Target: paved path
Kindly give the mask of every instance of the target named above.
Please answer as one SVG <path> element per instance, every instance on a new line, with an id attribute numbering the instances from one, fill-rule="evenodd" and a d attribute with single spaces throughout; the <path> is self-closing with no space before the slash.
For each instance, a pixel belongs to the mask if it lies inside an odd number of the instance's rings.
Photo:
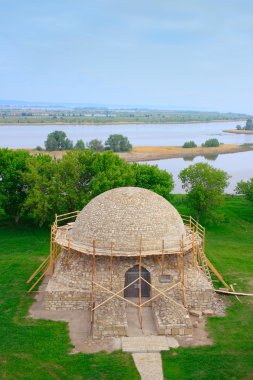
<path id="1" fill-rule="evenodd" d="M 179 346 L 179 345 L 176 339 L 172 337 L 158 336 L 154 336 L 149 336 L 125 337 L 122 337 L 122 350 L 125 352 L 130 352 L 133 354 L 133 358 L 142 380 L 163 380 L 163 376 L 162 363 L 160 351 L 169 350 L 170 346 L 174 348 Z"/>
<path id="2" fill-rule="evenodd" d="M 133 358 L 142 380 L 162 380 L 164 379 L 163 375 L 162 364 L 161 355 L 158 351 L 157 353 L 133 353 Z"/>

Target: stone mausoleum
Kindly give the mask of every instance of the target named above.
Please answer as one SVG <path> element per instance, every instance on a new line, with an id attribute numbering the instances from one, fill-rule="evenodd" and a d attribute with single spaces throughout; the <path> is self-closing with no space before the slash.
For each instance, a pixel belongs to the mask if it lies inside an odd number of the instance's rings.
<path id="1" fill-rule="evenodd" d="M 126 313 L 126 308 L 130 305 L 137 308 L 139 323 L 142 324 L 142 311 L 145 306 L 150 306 L 158 335 L 192 335 L 192 327 L 189 310 L 203 310 L 211 308 L 214 290 L 205 261 L 204 247 L 205 229 L 189 217 L 181 216 L 173 206 L 163 197 L 147 189 L 131 187 L 123 187 L 107 191 L 97 196 L 86 205 L 81 212 L 75 212 L 56 217 L 52 230 L 50 265 L 51 277 L 45 290 L 45 308 L 66 310 L 85 309 L 90 311 L 91 332 L 94 339 L 113 336 L 126 336 L 128 327 Z"/>

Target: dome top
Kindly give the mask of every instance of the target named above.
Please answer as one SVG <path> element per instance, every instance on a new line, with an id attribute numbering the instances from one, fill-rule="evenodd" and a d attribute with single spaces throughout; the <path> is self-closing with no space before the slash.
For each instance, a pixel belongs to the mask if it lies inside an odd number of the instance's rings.
<path id="1" fill-rule="evenodd" d="M 145 254 L 161 254 L 161 249 L 178 249 L 181 240 L 185 235 L 186 231 L 181 217 L 175 208 L 163 197 L 149 190 L 136 187 L 122 187 L 107 191 L 99 195 L 89 202 L 83 209 L 78 216 L 73 226 L 71 235 L 71 239 L 74 243 L 91 246 L 93 241 L 98 249 L 103 250 L 105 255 L 110 254 L 110 246 L 119 255 L 132 255 L 139 254 L 140 250 Z"/>

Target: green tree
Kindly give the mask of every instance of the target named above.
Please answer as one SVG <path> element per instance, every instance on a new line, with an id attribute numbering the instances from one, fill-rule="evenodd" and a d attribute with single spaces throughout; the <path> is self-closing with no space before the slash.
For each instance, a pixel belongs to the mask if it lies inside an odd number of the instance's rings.
<path id="1" fill-rule="evenodd" d="M 88 148 L 95 151 L 102 152 L 104 150 L 104 146 L 101 140 L 95 139 L 91 140 L 88 144 Z"/>
<path id="2" fill-rule="evenodd" d="M 182 147 L 185 148 L 192 148 L 197 147 L 197 144 L 193 141 L 188 141 L 184 143 Z"/>
<path id="3" fill-rule="evenodd" d="M 91 198 L 105 191 L 109 190 L 113 188 L 124 186 L 135 186 L 135 180 L 134 171 L 132 165 L 127 163 L 116 155 L 109 151 L 107 151 L 101 154 L 96 153 L 91 167 L 91 171 L 93 174 L 93 178 L 90 185 L 91 194 Z"/>
<path id="4" fill-rule="evenodd" d="M 241 181 L 237 183 L 236 188 L 235 190 L 237 194 L 241 194 L 245 195 L 246 199 L 247 199 L 252 202 L 253 202 L 253 178 L 252 178 L 247 181 Z"/>
<path id="5" fill-rule="evenodd" d="M 159 170 L 156 165 L 140 164 L 132 164 L 135 174 L 135 186 L 144 188 L 149 189 L 163 196 L 168 199 L 170 192 L 174 189 L 174 184 L 172 175 L 165 170 Z"/>
<path id="6" fill-rule="evenodd" d="M 188 167 L 180 172 L 179 177 L 182 182 L 183 189 L 185 189 L 190 207 L 195 211 L 197 220 L 199 220 L 199 216 L 210 216 L 213 210 L 222 203 L 224 196 L 224 191 L 229 183 L 229 175 L 224 171 L 217 169 L 206 163 L 197 163 Z"/>
<path id="7" fill-rule="evenodd" d="M 48 224 L 53 221 L 55 212 L 57 214 L 57 200 L 60 205 L 61 198 L 61 194 L 59 190 L 60 184 L 58 180 L 57 171 L 58 162 L 50 157 L 49 155 L 37 155 L 39 156 L 32 157 L 28 165 L 26 173 L 24 173 L 24 178 L 27 184 L 27 195 L 22 208 L 22 216 L 30 219 L 35 224 L 41 226 L 47 223 Z"/>
<path id="8" fill-rule="evenodd" d="M 83 140 L 82 139 L 78 139 L 80 140 L 77 140 L 76 145 L 75 143 L 74 149 L 78 150 L 82 150 L 85 149 L 85 144 Z"/>
<path id="9" fill-rule="evenodd" d="M 220 146 L 220 141 L 219 143 L 218 139 L 214 138 L 210 139 L 209 139 L 205 141 L 206 142 L 202 144 L 202 147 L 216 147 Z"/>
<path id="10" fill-rule="evenodd" d="M 245 127 L 245 130 L 253 130 L 253 124 L 252 119 L 247 119 Z"/>
<path id="11" fill-rule="evenodd" d="M 16 223 L 19 221 L 22 207 L 27 195 L 27 184 L 23 176 L 27 169 L 30 156 L 28 151 L 18 150 L 15 151 L 6 149 L 0 149 L 0 212 L 10 217 L 15 219 Z"/>
<path id="12" fill-rule="evenodd" d="M 45 142 L 45 146 L 46 150 L 50 151 L 59 150 L 66 150 L 73 149 L 73 142 L 67 138 L 66 133 L 62 131 L 55 131 L 49 134 L 48 133 L 47 139 Z"/>
<path id="13" fill-rule="evenodd" d="M 130 151 L 132 148 L 132 146 L 129 141 L 128 138 L 122 135 L 118 134 L 113 134 L 112 136 L 111 134 L 105 143 L 105 146 L 106 148 L 111 150 L 114 152 L 121 152 Z"/>

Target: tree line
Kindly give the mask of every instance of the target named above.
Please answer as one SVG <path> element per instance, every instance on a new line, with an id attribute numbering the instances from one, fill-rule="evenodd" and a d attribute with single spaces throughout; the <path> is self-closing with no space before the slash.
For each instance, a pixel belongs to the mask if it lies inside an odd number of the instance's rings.
<path id="1" fill-rule="evenodd" d="M 140 164 L 136 163 L 132 164 L 127 163 L 117 155 L 110 151 L 99 153 L 89 149 L 68 151 L 59 161 L 46 154 L 31 155 L 28 151 L 18 150 L 0 149 L 0 216 L 17 221 L 22 220 L 39 226 L 48 225 L 54 220 L 54 215 L 82 209 L 92 198 L 103 192 L 113 188 L 124 186 L 135 186 L 150 189 L 169 200 L 173 199 L 171 193 L 174 187 L 173 176 L 165 170 L 160 170 L 156 165 Z M 205 163 L 197 163 L 181 171 L 179 177 L 187 194 L 185 201 L 193 216 L 197 218 L 206 217 L 211 218 L 216 208 L 222 203 L 225 189 L 229 183 L 229 175 L 224 171 L 215 168 Z M 246 198 L 253 202 L 253 179 L 239 182 L 235 191 L 240 194 L 244 194 Z"/>
<path id="2" fill-rule="evenodd" d="M 172 175 L 164 170 L 160 170 L 154 165 L 129 164 L 110 151 L 99 153 L 88 149 L 81 151 L 71 151 L 65 154 L 62 159 L 57 160 L 46 154 L 31 155 L 28 151 L 19 150 L 15 151 L 6 149 L 0 149 L 0 214 L 12 218 L 17 222 L 21 219 L 30 221 L 40 226 L 49 224 L 54 220 L 54 215 L 81 209 L 95 196 L 114 187 L 127 186 L 135 186 L 150 189 L 168 198 L 174 186 Z"/>
<path id="3" fill-rule="evenodd" d="M 47 151 L 54 151 L 69 150 L 76 149 L 74 150 L 90 149 L 96 151 L 101 152 L 105 150 L 111 150 L 115 152 L 124 152 L 129 151 L 133 148 L 128 139 L 128 138 L 120 134 L 113 134 L 108 137 L 104 145 L 101 140 L 97 139 L 90 140 L 86 145 L 82 139 L 77 140 L 76 144 L 74 146 L 73 142 L 69 139 L 64 131 L 58 131 L 56 130 L 48 135 L 46 140 L 44 144 Z M 43 150 L 40 146 L 36 150 Z"/>

